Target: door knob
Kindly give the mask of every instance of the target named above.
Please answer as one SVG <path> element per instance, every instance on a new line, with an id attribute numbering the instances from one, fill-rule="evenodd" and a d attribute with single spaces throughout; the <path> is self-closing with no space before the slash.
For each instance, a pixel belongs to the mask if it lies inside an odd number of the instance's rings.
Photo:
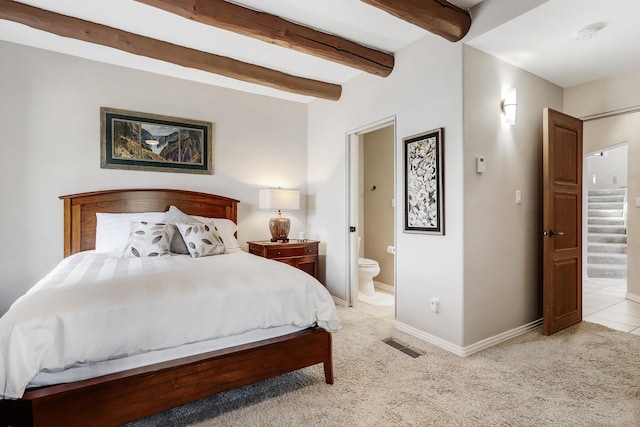
<path id="1" fill-rule="evenodd" d="M 557 232 L 552 230 L 546 231 L 545 229 L 542 233 L 543 236 L 546 237 L 561 236 L 565 234 L 564 232 Z"/>

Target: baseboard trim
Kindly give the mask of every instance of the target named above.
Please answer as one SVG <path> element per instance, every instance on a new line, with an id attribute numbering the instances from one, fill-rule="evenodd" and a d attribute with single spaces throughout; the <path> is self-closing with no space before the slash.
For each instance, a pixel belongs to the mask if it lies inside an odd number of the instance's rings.
<path id="1" fill-rule="evenodd" d="M 461 357 L 465 357 L 473 354 L 523 334 L 537 328 L 542 325 L 542 318 L 532 322 L 477 342 L 471 345 L 464 347 L 456 345 L 452 343 L 403 323 L 396 320 L 394 324 L 395 328 L 439 347 Z"/>
<path id="2" fill-rule="evenodd" d="M 337 296 L 332 296 L 333 299 L 335 304 L 338 306 L 347 307 L 349 307 L 349 305 L 347 301 L 336 297 Z"/>
<path id="3" fill-rule="evenodd" d="M 543 322 L 542 318 L 537 320 L 513 329 L 488 338 L 475 343 L 462 349 L 465 357 L 475 353 L 493 346 L 526 333 L 541 326 Z"/>
<path id="4" fill-rule="evenodd" d="M 460 356 L 464 356 L 461 352 L 461 347 L 435 336 L 415 328 L 404 323 L 396 320 L 394 323 L 394 327 L 399 330 L 429 343 L 435 345 L 456 355 Z"/>
<path id="5" fill-rule="evenodd" d="M 633 294 L 629 292 L 627 292 L 626 295 L 626 299 L 630 300 L 634 302 L 640 303 L 640 296 Z"/>
<path id="6" fill-rule="evenodd" d="M 380 282 L 378 282 L 374 280 L 374 287 L 381 290 L 381 291 L 392 294 L 395 294 L 395 290 L 394 286 L 390 285 Z"/>

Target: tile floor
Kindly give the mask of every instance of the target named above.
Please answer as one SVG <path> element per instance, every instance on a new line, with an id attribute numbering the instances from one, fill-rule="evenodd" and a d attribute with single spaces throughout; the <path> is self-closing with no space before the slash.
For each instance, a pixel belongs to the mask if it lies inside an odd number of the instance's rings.
<path id="1" fill-rule="evenodd" d="M 593 279 L 583 280 L 583 320 L 589 322 L 601 324 L 610 328 L 629 333 L 640 335 L 640 304 L 626 299 L 625 297 L 627 286 L 626 279 L 611 279 L 591 278 Z"/>
<path id="2" fill-rule="evenodd" d="M 360 300 L 358 302 L 358 309 L 363 311 L 374 316 L 382 318 L 392 323 L 395 319 L 395 306 L 381 306 L 369 304 Z"/>
<path id="3" fill-rule="evenodd" d="M 625 299 L 627 286 L 626 279 L 606 279 L 594 278 L 583 281 L 583 320 L 588 322 L 597 323 L 619 331 L 640 335 L 640 303 L 635 302 Z M 395 308 L 391 306 L 376 306 L 359 301 L 358 308 L 377 317 L 384 318 L 392 323 L 395 318 Z"/>

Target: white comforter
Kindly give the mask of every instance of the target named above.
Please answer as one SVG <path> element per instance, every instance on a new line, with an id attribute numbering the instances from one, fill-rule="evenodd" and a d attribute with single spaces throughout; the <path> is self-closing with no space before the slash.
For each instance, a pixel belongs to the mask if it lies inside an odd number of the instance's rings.
<path id="1" fill-rule="evenodd" d="M 73 255 L 63 260 L 57 267 L 16 302 L 0 320 L 0 392 L 2 398 L 20 398 L 31 379 L 42 370 L 55 372 L 75 365 L 179 346 L 183 344 L 242 333 L 250 330 L 284 325 L 307 326 L 315 324 L 329 331 L 336 331 L 340 327 L 332 298 L 324 287 L 312 277 L 287 265 L 242 252 L 201 258 L 182 256 L 154 258 L 113 258 L 91 251 Z"/>

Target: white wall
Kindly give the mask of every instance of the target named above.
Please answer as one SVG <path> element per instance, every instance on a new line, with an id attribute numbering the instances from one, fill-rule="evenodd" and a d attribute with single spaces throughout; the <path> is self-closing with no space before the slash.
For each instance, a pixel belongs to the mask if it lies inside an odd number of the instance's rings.
<path id="1" fill-rule="evenodd" d="M 584 183 L 588 190 L 602 189 L 623 188 L 627 188 L 627 172 L 628 148 L 626 144 L 600 151 L 604 155 L 589 155 L 585 157 L 585 174 L 587 178 Z M 608 137 L 605 141 L 612 142 Z"/>
<path id="2" fill-rule="evenodd" d="M 363 74 L 344 85 L 342 98 L 339 102 L 315 101 L 309 105 L 308 147 L 308 190 L 314 202 L 309 204 L 308 231 L 311 237 L 321 240 L 327 286 L 334 295 L 347 301 L 347 195 L 346 134 L 350 131 L 392 116 L 396 116 L 397 181 L 396 268 L 397 321 L 420 332 L 457 345 L 462 344 L 463 293 L 462 250 L 463 235 L 462 218 L 463 207 L 462 156 L 462 45 L 450 43 L 436 36 L 428 35 L 396 54 L 394 72 L 387 79 Z M 439 236 L 404 233 L 402 223 L 404 196 L 403 138 L 439 127 L 445 127 L 445 236 Z M 440 298 L 441 310 L 437 315 L 429 310 L 429 299 L 434 296 Z"/>
<path id="3" fill-rule="evenodd" d="M 277 186 L 300 189 L 305 195 L 307 172 L 307 109 L 306 105 L 219 88 L 86 60 L 0 41 L 0 142 L 3 154 L 0 158 L 0 183 L 3 199 L 0 208 L 0 272 L 0 314 L 4 313 L 10 304 L 62 259 L 63 204 L 58 195 L 105 189 L 143 187 L 187 189 L 217 194 L 239 199 L 239 240 L 243 245 L 246 241 L 269 238 L 268 219 L 274 214 L 257 210 L 258 188 Z M 99 110 L 101 106 L 214 122 L 214 175 L 201 175 L 100 169 Z M 306 229 L 306 206 L 303 201 L 301 211 L 287 213 L 292 220 L 292 236 Z"/>
<path id="4" fill-rule="evenodd" d="M 637 70 L 606 78 L 600 79 L 580 85 L 564 89 L 564 104 L 565 112 L 575 117 L 581 118 L 588 116 L 628 109 L 634 107 L 640 106 L 640 70 Z"/>
<path id="5" fill-rule="evenodd" d="M 548 107 L 562 111 L 562 88 L 474 48 L 464 47 L 465 140 L 464 151 L 465 200 L 464 225 L 464 340 L 466 346 L 541 319 L 540 237 L 542 188 L 542 126 L 543 108 Z M 504 123 L 501 107 L 502 95 L 510 87 L 517 90 L 517 119 L 513 126 Z M 476 156 L 485 156 L 486 173 L 476 173 Z M 515 204 L 515 190 L 522 191 L 522 204 Z"/>
<path id="6" fill-rule="evenodd" d="M 588 153 L 626 141 L 628 150 L 627 171 L 628 194 L 627 215 L 627 287 L 628 297 L 640 302 L 640 208 L 635 207 L 635 200 L 640 197 L 640 111 L 640 70 L 603 79 L 566 89 L 564 94 L 565 112 L 576 117 L 595 115 L 615 111 L 636 111 L 633 113 L 616 115 L 609 117 L 586 121 L 584 125 L 584 153 Z"/>

